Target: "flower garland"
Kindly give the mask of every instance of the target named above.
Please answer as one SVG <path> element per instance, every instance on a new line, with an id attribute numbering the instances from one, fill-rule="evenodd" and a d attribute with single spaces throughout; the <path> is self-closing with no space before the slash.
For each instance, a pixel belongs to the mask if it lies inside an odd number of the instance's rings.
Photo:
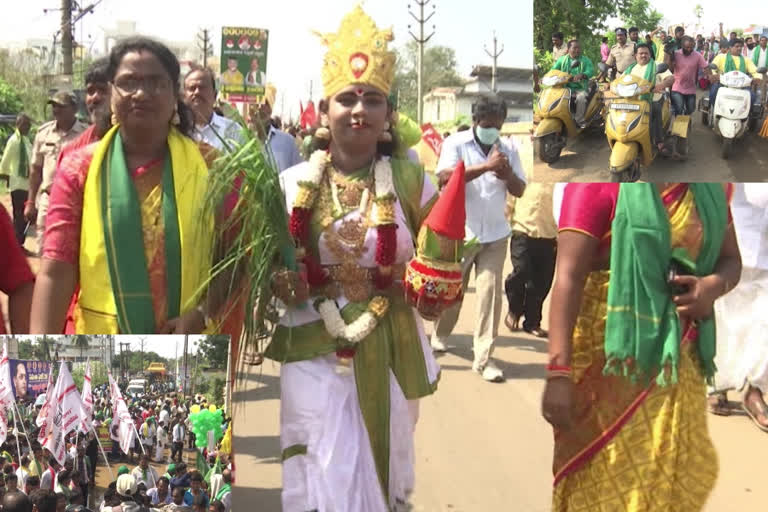
<path id="1" fill-rule="evenodd" d="M 297 258 L 307 267 L 307 281 L 310 286 L 316 287 L 326 285 L 330 277 L 318 260 L 311 257 L 307 251 L 311 215 L 330 157 L 328 151 L 318 150 L 311 155 L 307 172 L 302 180 L 298 181 L 299 190 L 292 206 L 289 228 L 297 247 Z M 373 217 L 377 232 L 376 255 L 377 271 L 373 281 L 377 289 L 386 289 L 392 284 L 392 266 L 396 258 L 397 246 L 395 210 L 396 197 L 391 164 L 387 157 L 376 161 L 373 169 L 375 189 L 374 210 Z M 315 306 L 322 319 L 326 329 L 333 337 L 353 345 L 358 343 L 372 332 L 389 308 L 389 301 L 385 297 L 377 296 L 370 300 L 366 312 L 349 325 L 345 323 L 335 302 L 327 299 L 320 299 Z M 341 347 L 336 353 L 342 365 L 348 365 L 355 352 L 354 347 Z M 338 192 L 332 187 L 336 207 Z M 367 194 L 362 202 L 368 203 Z"/>

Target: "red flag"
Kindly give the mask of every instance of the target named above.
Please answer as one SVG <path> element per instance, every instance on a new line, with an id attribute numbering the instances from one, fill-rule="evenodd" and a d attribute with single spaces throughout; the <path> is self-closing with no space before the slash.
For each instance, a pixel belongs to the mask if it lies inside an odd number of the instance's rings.
<path id="1" fill-rule="evenodd" d="M 317 115 L 315 109 L 314 104 L 312 100 L 310 100 L 307 105 L 306 109 L 302 110 L 300 118 L 300 124 L 302 128 L 307 129 L 311 128 L 315 124 L 317 120 Z"/>
<path id="2" fill-rule="evenodd" d="M 434 128 L 431 124 L 427 123 L 427 124 L 422 125 L 422 140 L 434 151 L 435 155 L 439 157 L 443 140 L 441 136 Z"/>

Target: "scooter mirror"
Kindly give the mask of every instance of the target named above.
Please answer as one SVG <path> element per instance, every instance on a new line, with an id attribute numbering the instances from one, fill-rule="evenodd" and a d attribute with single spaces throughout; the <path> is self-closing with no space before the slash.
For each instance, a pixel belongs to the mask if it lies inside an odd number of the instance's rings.
<path id="1" fill-rule="evenodd" d="M 573 68 L 575 68 L 579 66 L 580 65 L 580 61 L 578 60 L 574 60 L 571 65 L 570 67 Z"/>
<path id="2" fill-rule="evenodd" d="M 598 68 L 601 73 L 606 73 L 608 69 L 608 66 L 603 62 L 599 62 L 598 64 Z"/>
<path id="3" fill-rule="evenodd" d="M 757 69 L 757 73 L 762 74 L 766 73 L 768 71 L 768 67 L 762 66 L 758 68 Z"/>
<path id="4" fill-rule="evenodd" d="M 718 71 L 719 69 L 717 65 L 713 63 L 709 65 L 709 69 L 714 71 Z"/>
<path id="5" fill-rule="evenodd" d="M 665 72 L 669 69 L 667 64 L 662 62 L 662 63 L 657 64 L 656 69 L 657 74 L 660 74 Z"/>

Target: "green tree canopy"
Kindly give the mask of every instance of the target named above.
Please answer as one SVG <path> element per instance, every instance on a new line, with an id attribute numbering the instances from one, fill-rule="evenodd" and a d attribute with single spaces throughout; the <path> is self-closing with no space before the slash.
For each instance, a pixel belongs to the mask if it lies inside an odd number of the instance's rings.
<path id="1" fill-rule="evenodd" d="M 627 28 L 634 26 L 638 28 L 641 32 L 650 32 L 657 28 L 663 17 L 663 15 L 655 9 L 650 6 L 648 0 L 629 0 L 620 11 L 620 15 L 623 22 Z"/>
<path id="2" fill-rule="evenodd" d="M 210 335 L 203 338 L 199 341 L 199 349 L 204 359 L 211 368 L 226 368 L 230 336 L 222 335 Z"/>
<path id="3" fill-rule="evenodd" d="M 396 71 L 392 91 L 397 93 L 399 98 L 399 110 L 413 119 L 417 119 L 418 84 L 418 60 L 419 52 L 418 45 L 415 41 L 411 41 L 397 52 Z M 463 86 L 465 82 L 458 73 L 455 52 L 453 48 L 437 45 L 429 45 L 425 47 L 424 58 L 424 70 L 422 86 L 424 94 L 437 87 L 454 87 Z"/>

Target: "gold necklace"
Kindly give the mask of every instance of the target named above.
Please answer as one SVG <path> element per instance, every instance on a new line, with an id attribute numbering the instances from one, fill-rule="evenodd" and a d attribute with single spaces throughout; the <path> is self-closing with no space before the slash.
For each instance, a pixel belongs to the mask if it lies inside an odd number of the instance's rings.
<path id="1" fill-rule="evenodd" d="M 369 197 L 373 184 L 373 165 L 365 178 L 358 180 L 348 178 L 335 168 L 331 162 L 328 168 L 333 198 L 338 201 L 342 209 L 349 209 L 360 208 L 365 211 L 367 205 L 362 205 L 364 198 Z"/>

